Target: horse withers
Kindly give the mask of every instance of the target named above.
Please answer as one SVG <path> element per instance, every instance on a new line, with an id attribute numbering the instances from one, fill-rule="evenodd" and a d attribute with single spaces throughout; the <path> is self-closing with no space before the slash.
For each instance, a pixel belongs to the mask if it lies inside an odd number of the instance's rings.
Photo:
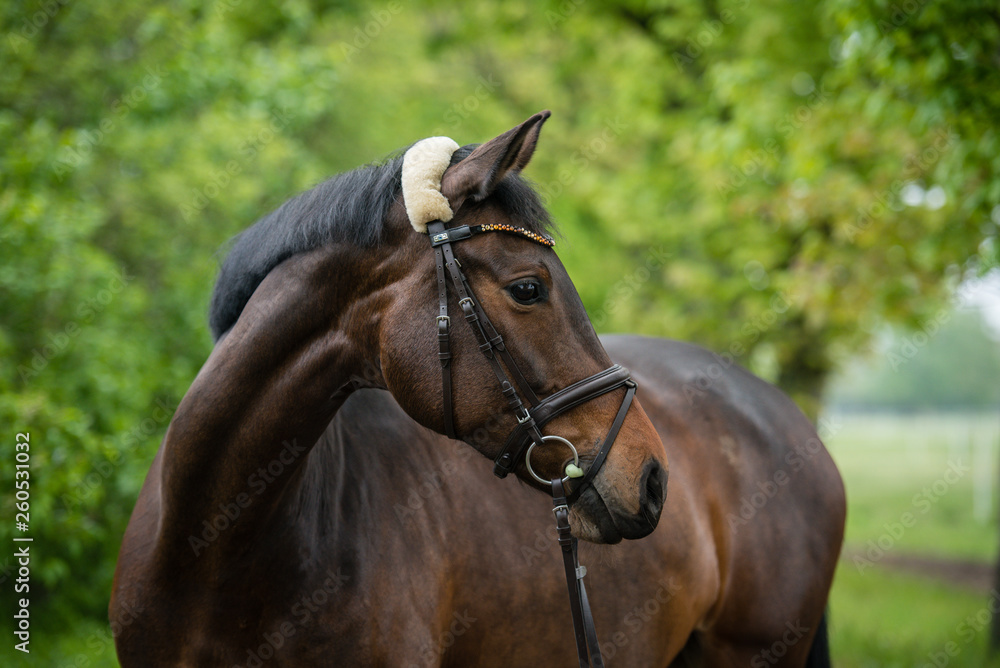
<path id="1" fill-rule="evenodd" d="M 569 522 L 580 548 L 604 661 L 616 665 L 826 665 L 823 613 L 843 534 L 844 497 L 839 475 L 808 420 L 776 389 L 734 366 L 700 384 L 714 357 L 688 344 L 635 337 L 597 338 L 567 273 L 548 243 L 553 227 L 538 198 L 519 174 L 532 157 L 547 111 L 482 145 L 430 157 L 442 172 L 407 173 L 405 156 L 340 175 L 285 203 L 241 235 L 223 266 L 213 295 L 210 321 L 217 345 L 178 407 L 144 483 L 122 544 L 110 608 L 112 622 L 128 615 L 115 640 L 122 666 L 482 665 L 576 665 L 574 639 L 545 486 L 529 473 L 522 446 L 536 442 L 530 465 L 542 480 L 564 478 L 570 487 Z M 613 369 L 616 362 L 630 368 L 639 391 L 629 404 L 630 386 L 616 384 L 543 418 L 545 400 Z M 404 195 L 404 183 L 425 183 L 434 201 L 430 236 Z M 436 260 L 435 229 L 456 237 L 452 259 Z M 505 462 L 524 485 L 490 475 Z M 697 398 L 683 391 L 698 382 Z"/>

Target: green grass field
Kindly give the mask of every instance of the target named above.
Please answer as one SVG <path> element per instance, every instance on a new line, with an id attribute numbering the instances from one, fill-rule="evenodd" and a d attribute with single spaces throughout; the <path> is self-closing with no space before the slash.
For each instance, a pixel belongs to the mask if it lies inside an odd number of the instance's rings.
<path id="1" fill-rule="evenodd" d="M 1000 666 L 1000 660 L 987 660 L 988 595 L 929 577 L 899 572 L 885 562 L 900 555 L 924 555 L 987 562 L 995 560 L 998 544 L 997 522 L 998 436 L 1000 415 L 895 416 L 887 415 L 847 415 L 835 418 L 827 443 L 844 477 L 849 504 L 845 552 L 850 556 L 841 563 L 831 597 L 831 637 L 835 665 L 852 668 L 889 667 Z"/>
<path id="2" fill-rule="evenodd" d="M 912 524 L 894 543 L 891 550 L 986 560 L 994 559 L 998 545 L 995 493 L 1000 472 L 997 461 L 997 436 L 1000 420 L 999 414 L 994 416 L 973 415 L 855 416 L 832 417 L 827 444 L 843 475 L 847 489 L 849 508 L 846 540 L 848 547 L 864 548 L 869 540 L 877 542 L 909 513 Z"/>
<path id="3" fill-rule="evenodd" d="M 841 563 L 832 593 L 830 626 L 835 666 L 847 668 L 927 668 L 1000 666 L 1000 660 L 987 660 L 985 624 L 989 623 L 988 595 L 929 577 L 900 572 L 886 563 L 890 555 L 923 555 L 993 562 L 1000 539 L 997 530 L 998 435 L 1000 416 L 833 416 L 827 443 L 844 476 L 849 502 L 846 552 L 870 560 L 857 564 L 849 557 Z M 18 665 L 97 668 L 117 665 L 105 626 L 98 620 L 80 622 L 64 629 L 39 627 L 30 658 L 13 651 L 9 642 L 0 647 L 0 666 Z"/>

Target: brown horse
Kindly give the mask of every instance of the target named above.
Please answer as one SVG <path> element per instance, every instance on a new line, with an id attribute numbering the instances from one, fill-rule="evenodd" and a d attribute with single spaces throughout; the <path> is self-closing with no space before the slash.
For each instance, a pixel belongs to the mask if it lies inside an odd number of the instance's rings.
<path id="1" fill-rule="evenodd" d="M 450 362 L 455 440 L 448 439 L 439 355 L 435 258 L 426 235 L 415 232 L 401 198 L 401 157 L 337 177 L 289 201 L 241 235 L 224 265 L 213 298 L 211 320 L 217 344 L 178 407 L 137 501 L 121 548 L 110 609 L 122 666 L 577 666 L 566 591 L 549 503 L 520 460 L 514 472 L 526 485 L 496 478 L 475 451 L 495 459 L 518 422 L 470 327 L 451 326 Z M 774 387 L 692 345 L 637 337 L 597 338 L 564 267 L 543 240 L 551 224 L 538 199 L 519 175 L 534 151 L 546 111 L 478 148 L 464 146 L 452 155 L 439 187 L 455 216 L 448 226 L 503 225 L 510 233 L 480 234 L 455 247 L 462 270 L 532 391 L 544 398 L 617 362 L 630 368 L 639 389 L 604 464 L 571 505 L 572 533 L 590 542 L 580 545 L 604 661 L 621 666 L 828 666 L 824 611 L 842 539 L 846 503 L 840 476 L 809 421 Z M 576 444 L 585 470 L 624 400 L 620 387 L 563 413 L 543 428 Z M 533 454 L 534 470 L 560 477 L 568 455 L 563 446 L 548 443 Z M 462 311 L 454 292 L 447 297 L 458 322 Z"/>

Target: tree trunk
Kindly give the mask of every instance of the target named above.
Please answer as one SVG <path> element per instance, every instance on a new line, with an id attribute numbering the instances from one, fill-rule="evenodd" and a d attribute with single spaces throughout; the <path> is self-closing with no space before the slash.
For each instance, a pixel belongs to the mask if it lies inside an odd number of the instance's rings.
<path id="1" fill-rule="evenodd" d="M 806 416 L 815 423 L 821 406 L 822 394 L 831 366 L 824 347 L 811 337 L 806 336 L 781 353 L 779 361 L 780 367 L 776 384 L 794 400 Z"/>

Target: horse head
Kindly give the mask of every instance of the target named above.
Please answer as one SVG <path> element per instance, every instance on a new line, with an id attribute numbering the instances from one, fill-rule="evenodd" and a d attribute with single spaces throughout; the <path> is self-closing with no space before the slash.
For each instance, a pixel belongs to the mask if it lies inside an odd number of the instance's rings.
<path id="1" fill-rule="evenodd" d="M 377 331 L 382 379 L 403 409 L 423 426 L 458 437 L 489 458 L 497 459 L 520 422 L 511 400 L 511 392 L 530 393 L 543 399 L 613 365 L 595 332 L 571 279 L 551 246 L 549 217 L 536 194 L 519 174 L 531 158 L 548 112 L 543 112 L 482 145 L 457 148 L 452 154 L 413 161 L 418 163 L 437 162 L 440 171 L 416 175 L 417 183 L 429 183 L 431 192 L 405 191 L 406 179 L 415 180 L 403 162 L 404 197 L 388 212 L 391 241 L 401 249 L 394 260 L 408 271 L 385 297 L 385 310 Z M 599 471 L 573 492 L 570 516 L 574 534 L 589 541 L 610 543 L 646 536 L 656 527 L 665 500 L 667 466 L 662 442 L 638 400 L 625 408 L 619 431 Z M 578 476 L 592 464 L 622 404 L 627 388 L 621 385 L 552 417 L 541 430 L 576 445 L 580 461 L 568 469 Z M 472 308 L 460 303 L 462 281 L 451 272 L 438 270 L 420 206 L 431 209 L 424 218 L 450 221 L 431 230 L 460 231 L 453 253 L 477 313 L 493 325 L 477 336 L 481 322 L 463 323 Z M 575 456 L 562 440 L 548 440 L 531 454 L 531 466 L 541 480 L 562 477 Z M 526 483 L 549 490 L 530 474 L 524 457 L 508 465 Z M 500 335 L 505 356 L 486 349 L 493 334 Z M 508 377 L 527 382 L 504 385 L 495 367 L 499 364 Z M 447 352 L 439 346 L 439 334 L 447 327 Z M 442 373 L 450 377 L 442 390 Z"/>

